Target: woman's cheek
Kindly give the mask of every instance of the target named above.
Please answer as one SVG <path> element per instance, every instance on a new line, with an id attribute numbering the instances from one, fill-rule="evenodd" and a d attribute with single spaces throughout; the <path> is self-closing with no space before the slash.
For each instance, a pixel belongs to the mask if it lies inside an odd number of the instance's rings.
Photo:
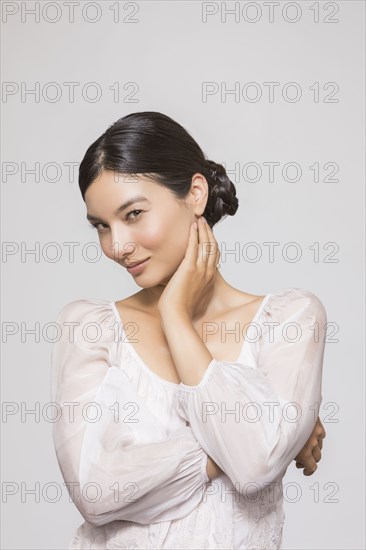
<path id="1" fill-rule="evenodd" d="M 110 239 L 105 236 L 101 235 L 100 234 L 99 240 L 101 248 L 104 254 L 108 257 L 114 260 L 115 260 L 119 257 L 117 255 L 118 251 L 118 247 L 116 245 L 114 246 Z"/>
<path id="2" fill-rule="evenodd" d="M 135 234 L 136 240 L 142 247 L 149 250 L 153 250 L 158 248 L 163 245 L 166 241 L 167 235 L 168 233 L 160 226 L 149 225 L 149 227 L 147 227 Z"/>

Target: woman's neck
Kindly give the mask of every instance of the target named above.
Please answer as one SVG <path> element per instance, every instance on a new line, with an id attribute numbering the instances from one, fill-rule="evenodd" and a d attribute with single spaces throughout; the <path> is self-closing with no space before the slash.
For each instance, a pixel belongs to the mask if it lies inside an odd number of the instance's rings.
<path id="1" fill-rule="evenodd" d="M 235 307 L 234 299 L 238 297 L 238 290 L 227 283 L 218 270 L 217 270 L 213 284 L 208 293 L 206 294 L 204 302 L 200 303 L 195 313 L 194 318 L 197 319 L 206 316 L 214 316 L 216 312 L 219 312 L 231 306 Z M 158 302 L 165 288 L 165 283 L 151 288 L 143 289 L 135 295 L 139 302 L 142 308 L 149 310 L 152 312 L 157 310 Z"/>

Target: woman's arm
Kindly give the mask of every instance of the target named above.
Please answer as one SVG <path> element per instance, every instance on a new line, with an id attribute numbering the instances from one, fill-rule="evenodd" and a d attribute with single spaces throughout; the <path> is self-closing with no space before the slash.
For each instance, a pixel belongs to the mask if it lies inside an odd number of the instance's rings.
<path id="1" fill-rule="evenodd" d="M 218 477 L 222 474 L 224 473 L 218 465 L 214 462 L 210 456 L 208 456 L 207 467 L 207 474 L 210 480 L 214 479 Z"/>
<path id="2" fill-rule="evenodd" d="M 78 300 L 65 306 L 58 316 L 57 322 L 61 330 L 61 337 L 54 345 L 52 354 L 53 400 L 58 405 L 59 417 L 54 424 L 54 444 L 59 465 L 70 495 L 80 512 L 87 521 L 95 525 L 102 525 L 115 520 L 128 520 L 144 524 L 178 519 L 186 516 L 202 501 L 209 478 L 207 474 L 207 455 L 188 426 L 184 426 L 172 434 L 168 434 L 164 426 L 151 412 L 135 390 L 124 371 L 118 365 L 118 358 L 115 354 L 114 333 L 110 330 L 111 310 L 105 304 L 83 300 Z M 75 334 L 67 329 L 75 326 Z"/>
<path id="3" fill-rule="evenodd" d="M 311 292 L 301 289 L 289 289 L 271 297 L 266 310 L 267 316 L 262 328 L 268 329 L 257 344 L 257 367 L 253 368 L 242 363 L 212 360 L 202 380 L 195 386 L 181 384 L 180 398 L 181 414 L 190 422 L 193 432 L 205 450 L 234 483 L 244 484 L 253 483 L 253 487 L 274 481 L 277 477 L 285 472 L 288 466 L 305 445 L 315 426 L 321 399 L 321 386 L 326 327 L 326 312 L 320 300 Z M 194 364 L 194 357 L 182 358 Z"/>
<path id="4" fill-rule="evenodd" d="M 322 441 L 326 434 L 326 433 L 319 417 L 318 417 L 317 422 L 307 442 L 295 458 L 297 468 L 303 468 L 303 475 L 308 476 L 313 475 L 317 468 L 317 464 L 321 459 L 321 452 L 323 444 Z M 208 455 L 207 470 L 207 474 L 210 480 L 214 479 L 224 473 L 218 465 Z"/>

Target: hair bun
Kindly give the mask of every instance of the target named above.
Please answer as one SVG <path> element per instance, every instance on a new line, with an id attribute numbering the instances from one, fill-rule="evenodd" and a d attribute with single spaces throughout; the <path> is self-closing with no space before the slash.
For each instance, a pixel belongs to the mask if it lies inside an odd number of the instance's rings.
<path id="1" fill-rule="evenodd" d="M 226 170 L 223 165 L 207 159 L 204 166 L 209 186 L 209 196 L 204 215 L 210 225 L 212 226 L 222 218 L 228 215 L 233 215 L 237 212 L 239 200 L 236 196 L 236 188 L 227 175 Z"/>

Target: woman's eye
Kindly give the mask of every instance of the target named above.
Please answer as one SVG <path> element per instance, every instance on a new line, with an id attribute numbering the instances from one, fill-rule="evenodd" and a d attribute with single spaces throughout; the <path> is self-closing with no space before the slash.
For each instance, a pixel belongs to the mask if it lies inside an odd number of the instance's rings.
<path id="1" fill-rule="evenodd" d="M 136 219 L 136 217 L 143 211 L 141 210 L 132 210 L 134 211 L 130 211 L 126 216 L 126 220 L 130 219 L 129 218 L 129 215 L 132 214 L 137 213 L 137 215 L 132 219 Z"/>
<path id="2" fill-rule="evenodd" d="M 94 224 L 89 224 L 92 229 L 97 229 L 99 233 L 100 232 L 103 232 L 106 226 L 105 224 L 101 222 L 98 222 Z M 129 220 L 130 218 L 129 219 L 130 214 L 137 214 L 132 218 L 133 220 L 135 219 L 139 216 L 142 211 L 143 210 L 136 210 L 130 211 L 126 216 L 125 220 Z M 105 227 L 98 228 L 98 226 L 103 226 Z"/>
<path id="3" fill-rule="evenodd" d="M 91 224 L 90 223 L 90 227 L 93 229 L 98 229 L 96 230 L 101 231 L 103 230 L 99 230 L 98 227 L 100 225 L 106 225 L 101 222 L 97 222 L 99 223 Z"/>

